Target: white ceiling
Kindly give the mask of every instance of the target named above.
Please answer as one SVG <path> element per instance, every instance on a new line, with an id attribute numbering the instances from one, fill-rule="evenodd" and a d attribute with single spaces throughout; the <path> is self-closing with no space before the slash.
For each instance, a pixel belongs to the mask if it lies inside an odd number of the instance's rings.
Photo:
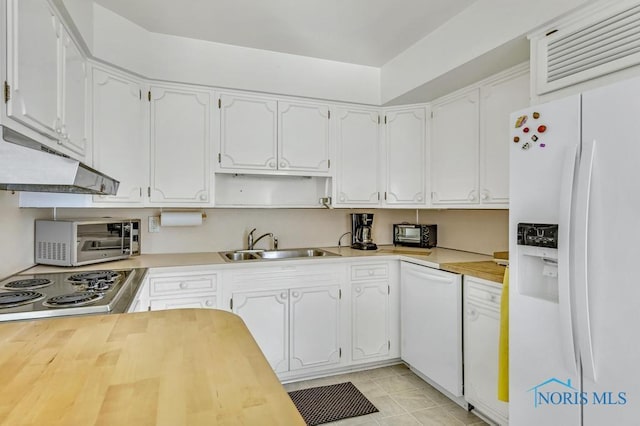
<path id="1" fill-rule="evenodd" d="M 431 32 L 476 0 L 217 0 L 94 0 L 100 5 L 128 19 L 149 31 L 240 46 L 379 67 Z"/>

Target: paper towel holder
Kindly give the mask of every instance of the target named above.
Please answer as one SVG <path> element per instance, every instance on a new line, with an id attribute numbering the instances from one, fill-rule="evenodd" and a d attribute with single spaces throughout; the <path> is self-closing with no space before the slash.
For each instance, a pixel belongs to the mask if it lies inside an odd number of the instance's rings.
<path id="1" fill-rule="evenodd" d="M 159 218 L 160 220 L 160 226 L 180 227 L 189 226 L 198 226 L 202 225 L 204 220 L 207 216 L 203 211 L 185 210 L 163 210 L 161 209 Z"/>
<path id="2" fill-rule="evenodd" d="M 167 210 L 163 211 L 163 208 L 160 208 L 160 216 L 163 212 L 166 213 L 182 213 L 195 212 L 195 210 L 189 209 L 175 209 Z M 201 209 L 202 220 L 207 219 L 207 215 L 205 211 Z"/>

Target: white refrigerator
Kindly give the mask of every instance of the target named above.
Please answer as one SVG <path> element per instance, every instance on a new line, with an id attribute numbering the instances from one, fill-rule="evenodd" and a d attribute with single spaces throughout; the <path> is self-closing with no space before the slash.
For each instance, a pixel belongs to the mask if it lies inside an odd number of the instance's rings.
<path id="1" fill-rule="evenodd" d="M 509 416 L 511 425 L 640 425 L 640 280 L 637 275 L 640 264 L 640 88 L 640 79 L 633 79 L 520 111 L 511 114 L 510 171 L 510 321 Z"/>

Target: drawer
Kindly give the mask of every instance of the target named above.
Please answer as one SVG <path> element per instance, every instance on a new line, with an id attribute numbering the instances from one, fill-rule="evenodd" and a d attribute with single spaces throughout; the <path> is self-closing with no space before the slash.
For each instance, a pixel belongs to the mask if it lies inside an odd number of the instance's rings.
<path id="1" fill-rule="evenodd" d="M 150 303 L 150 310 L 154 311 L 159 310 L 190 308 L 200 308 L 213 309 L 217 308 L 217 299 L 215 295 L 206 295 L 208 296 L 190 297 L 186 297 L 152 300 Z"/>
<path id="2" fill-rule="evenodd" d="M 212 293 L 217 291 L 217 274 L 203 274 L 199 275 L 179 275 L 150 277 L 150 297 L 180 294 Z"/>
<path id="3" fill-rule="evenodd" d="M 387 279 L 389 275 L 389 267 L 387 263 L 381 263 L 377 264 L 371 264 L 351 265 L 351 280 L 354 281 L 380 279 Z"/>
<path id="4" fill-rule="evenodd" d="M 476 283 L 467 283 L 466 292 L 466 298 L 468 302 L 475 304 L 483 305 L 488 307 L 500 309 L 500 305 L 502 288 L 497 287 L 493 288 L 486 285 L 480 285 Z"/>

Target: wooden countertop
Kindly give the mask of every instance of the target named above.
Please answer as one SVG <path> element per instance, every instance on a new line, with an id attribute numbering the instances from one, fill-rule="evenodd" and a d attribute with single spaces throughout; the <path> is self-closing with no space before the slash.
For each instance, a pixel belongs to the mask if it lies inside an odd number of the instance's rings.
<path id="1" fill-rule="evenodd" d="M 446 263 L 440 264 L 440 269 L 447 271 L 476 277 L 496 282 L 502 284 L 505 270 L 505 266 L 499 265 L 493 261 L 478 261 L 476 262 L 468 262 Z"/>
<path id="2" fill-rule="evenodd" d="M 0 365 L 3 369 L 0 384 L 0 424 L 41 425 L 214 425 L 305 425 L 303 420 L 240 318 L 224 311 L 201 309 L 181 309 L 130 314 L 69 317 L 57 319 L 0 323 Z"/>

